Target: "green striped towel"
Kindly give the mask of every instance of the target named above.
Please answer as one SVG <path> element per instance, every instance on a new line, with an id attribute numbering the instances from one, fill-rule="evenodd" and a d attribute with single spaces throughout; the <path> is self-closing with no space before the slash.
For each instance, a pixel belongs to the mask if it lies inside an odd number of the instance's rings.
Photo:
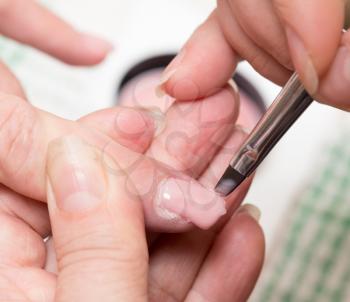
<path id="1" fill-rule="evenodd" d="M 258 285 L 250 301 L 257 302 L 320 302 L 325 301 L 337 302 L 350 301 L 350 151 L 349 136 L 342 136 L 333 146 L 324 148 L 320 165 L 316 167 L 312 180 L 299 195 L 282 224 L 278 235 L 272 247 Z"/>

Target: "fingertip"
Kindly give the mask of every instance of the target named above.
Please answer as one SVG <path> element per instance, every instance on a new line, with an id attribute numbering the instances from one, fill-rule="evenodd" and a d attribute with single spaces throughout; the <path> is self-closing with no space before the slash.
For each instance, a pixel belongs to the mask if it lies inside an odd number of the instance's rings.
<path id="1" fill-rule="evenodd" d="M 219 90 L 230 79 L 237 64 L 237 57 L 233 50 L 225 38 L 217 19 L 215 11 L 194 33 L 187 42 L 185 46 L 164 72 L 160 85 L 166 93 L 180 101 L 191 101 L 211 95 Z"/>
<path id="2" fill-rule="evenodd" d="M 78 34 L 71 38 L 73 39 L 68 41 L 70 47 L 57 47 L 53 46 L 52 50 L 47 51 L 59 59 L 68 64 L 78 66 L 87 66 L 96 65 L 100 63 L 114 50 L 114 46 L 109 42 L 101 38 L 92 35 L 86 34 Z"/>
<path id="3" fill-rule="evenodd" d="M 88 34 L 81 34 L 80 38 L 80 42 L 81 48 L 84 52 L 85 54 L 81 59 L 81 63 L 90 64 L 97 64 L 104 60 L 108 54 L 114 50 L 114 45 L 110 42 L 94 35 Z"/>
<path id="4" fill-rule="evenodd" d="M 245 245 L 241 247 L 244 252 L 246 258 L 254 259 L 255 263 L 252 263 L 252 269 L 256 271 L 256 275 L 258 275 L 262 267 L 264 261 L 265 251 L 265 238 L 263 230 L 259 222 L 260 217 L 261 213 L 259 209 L 252 205 L 244 205 L 238 210 L 236 215 L 233 216 L 231 220 L 232 226 L 236 231 L 231 235 L 235 237 L 231 240 L 239 242 L 243 236 L 245 239 Z"/>

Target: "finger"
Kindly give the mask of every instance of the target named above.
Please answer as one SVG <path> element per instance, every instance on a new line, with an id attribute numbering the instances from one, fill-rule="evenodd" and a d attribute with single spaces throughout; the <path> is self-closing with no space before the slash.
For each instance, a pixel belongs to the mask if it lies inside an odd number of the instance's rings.
<path id="1" fill-rule="evenodd" d="M 196 230 L 191 232 L 187 232 L 183 234 L 167 234 L 161 237 L 154 243 L 150 257 L 149 280 L 149 300 L 154 302 L 159 301 L 183 301 L 191 287 L 202 264 L 215 237 L 215 233 L 208 231 Z"/>
<path id="2" fill-rule="evenodd" d="M 141 203 L 125 194 L 123 177 L 118 177 L 108 172 L 98 159 L 99 155 L 93 147 L 86 144 L 78 138 L 69 137 L 57 140 L 50 144 L 47 163 L 48 203 L 55 247 L 57 254 L 59 272 L 56 296 L 56 301 L 96 301 L 102 297 L 107 301 L 147 301 L 147 291 L 148 254 Z"/>
<path id="3" fill-rule="evenodd" d="M 215 12 L 195 31 L 195 32 L 178 55 L 166 69 L 160 81 L 160 88 L 178 100 L 188 100 L 192 101 L 212 94 L 225 85 L 232 75 L 236 66 L 238 58 L 233 50 L 226 40 L 222 32 Z M 215 77 L 211 76 L 215 73 Z"/>
<path id="4" fill-rule="evenodd" d="M 161 164 L 129 149 L 117 143 L 98 131 L 80 124 L 64 120 L 44 112 L 36 110 L 28 104 L 19 99 L 3 95 L 3 99 L 0 103 L 0 107 L 4 114 L 0 115 L 4 121 L 0 132 L 0 136 L 3 146 L 0 150 L 0 161 L 2 168 L 0 172 L 0 181 L 17 192 L 37 200 L 45 201 L 45 167 L 42 160 L 46 155 L 48 143 L 54 139 L 66 134 L 75 134 L 85 139 L 101 151 L 102 161 L 106 153 L 118 162 L 118 166 L 107 166 L 111 173 L 118 173 L 121 165 L 128 175 L 126 188 L 132 188 L 136 186 L 137 192 L 131 189 L 130 194 L 139 195 L 143 202 L 147 226 L 158 230 L 181 231 L 192 226 L 187 220 L 202 228 L 208 228 L 222 215 L 226 212 L 224 200 L 211 191 L 205 188 L 192 179 Z M 107 160 L 106 165 L 110 165 Z"/>
<path id="5" fill-rule="evenodd" d="M 11 0 L 2 2 L 0 9 L 1 18 L 0 19 L 0 32 L 4 35 L 23 43 L 30 45 L 43 51 L 67 63 L 77 65 L 92 65 L 101 62 L 112 48 L 111 44 L 99 38 L 90 35 L 78 33 L 69 25 L 42 6 L 34 1 L 30 0 Z"/>
<path id="6" fill-rule="evenodd" d="M 349 87 L 350 81 L 350 32 L 348 32 L 343 35 L 341 44 L 338 49 L 336 57 L 329 70 L 321 80 L 319 92 L 316 98 L 321 101 L 330 105 L 346 110 L 350 110 L 350 91 Z"/>
<path id="7" fill-rule="evenodd" d="M 88 137 L 102 148 L 108 139 L 101 133 L 85 125 L 61 119 L 45 112 L 36 109 L 21 99 L 10 95 L 0 94 L 0 138 L 2 142 L 2 147 L 0 150 L 0 163 L 2 168 L 0 172 L 0 181 L 8 187 L 24 195 L 34 199 L 44 201 L 45 199 L 44 163 L 42 159 L 46 157 L 47 146 L 50 141 L 66 133 L 79 133 Z M 100 123 L 99 129 L 115 138 L 122 137 L 121 143 L 128 147 L 135 146 L 135 136 L 131 135 L 128 140 L 126 136 L 129 130 L 127 123 L 119 123 L 118 127 L 110 126 L 114 124 L 106 124 Z M 117 119 L 118 115 L 123 113 L 121 109 L 114 114 L 104 113 L 112 119 Z M 94 115 L 91 115 L 83 121 L 88 124 L 89 119 L 94 120 Z M 135 122 L 135 118 L 130 120 L 131 123 Z M 143 115 L 144 119 L 148 119 L 147 115 Z M 149 129 L 145 129 L 146 133 L 150 133 Z M 143 141 L 146 143 L 146 134 Z M 152 136 L 147 138 L 151 140 Z"/>
<path id="8" fill-rule="evenodd" d="M 34 267 L 43 267 L 45 260 L 45 249 L 43 239 L 49 234 L 51 229 L 48 217 L 47 207 L 43 204 L 20 195 L 1 185 L 0 186 L 0 222 L 3 227 L 0 230 L 0 260 L 2 265 Z"/>
<path id="9" fill-rule="evenodd" d="M 185 222 L 182 218 L 186 218 L 201 228 L 208 228 L 218 217 L 223 214 L 222 201 L 218 201 L 216 196 L 206 190 L 195 182 L 179 172 L 185 170 L 185 172 L 196 170 L 193 175 L 199 174 L 219 147 L 221 142 L 227 137 L 237 116 L 237 94 L 227 87 L 216 95 L 197 103 L 177 104 L 170 109 L 166 117 L 167 123 L 163 132 L 153 141 L 152 146 L 147 155 L 156 159 L 158 163 L 143 157 L 138 154 L 131 157 L 129 153 L 125 158 L 119 160 L 120 164 L 128 172 L 128 182 L 137 187 L 137 194 L 141 195 L 143 201 L 147 226 L 153 230 L 162 231 L 183 231 L 190 228 L 191 224 Z M 185 129 L 184 123 L 193 125 L 186 130 L 197 129 L 198 135 L 190 137 L 191 141 L 189 148 L 179 148 L 177 153 L 168 154 L 169 150 L 164 142 L 174 133 L 177 134 Z M 169 189 L 168 185 L 176 191 L 177 198 L 172 198 L 164 211 L 165 204 L 161 205 L 158 195 L 164 188 Z M 111 155 L 124 153 L 119 147 L 112 144 L 103 150 Z M 192 196 L 192 191 L 197 189 L 205 194 L 205 198 Z M 204 155 L 202 161 L 196 164 L 197 169 L 191 169 L 199 154 Z M 205 206 L 197 206 L 200 199 L 204 202 L 210 202 Z M 211 208 L 207 215 L 203 211 L 207 207 Z M 178 161 L 181 157 L 181 151 L 186 160 Z M 162 166 L 158 161 L 164 162 L 167 166 Z M 113 171 L 113 167 L 109 167 L 114 174 L 119 171 Z M 213 207 L 209 206 L 213 197 Z M 195 135 L 191 131 L 189 135 Z"/>
<path id="10" fill-rule="evenodd" d="M 237 61 L 241 57 L 248 60 L 256 70 L 268 78 L 273 80 L 277 83 L 282 84 L 289 78 L 289 72 L 285 68 L 281 68 L 280 64 L 269 55 L 262 50 L 246 35 L 232 15 L 230 6 L 227 1 L 219 1 L 218 8 L 198 30 L 193 34 L 180 53 L 166 69 L 161 79 L 160 86 L 165 92 L 179 100 L 195 100 L 199 98 L 213 94 L 219 89 L 224 86 L 231 77 L 236 67 Z"/>
<path id="11" fill-rule="evenodd" d="M 18 219 L 26 224 L 43 238 L 49 235 L 51 229 L 48 216 L 47 206 L 44 204 L 21 195 L 0 184 L 0 210 L 2 214 Z"/>
<path id="12" fill-rule="evenodd" d="M 256 214 L 244 208 L 230 220 L 216 239 L 214 244 L 203 265 L 200 270 L 195 282 L 186 299 L 185 302 L 200 301 L 228 301 L 232 302 L 237 301 L 247 301 L 254 287 L 262 267 L 264 256 L 264 237 L 261 229 L 256 220 Z"/>
<path id="13" fill-rule="evenodd" d="M 155 113 L 149 110 L 126 107 L 117 107 L 103 110 L 87 115 L 78 121 L 100 131 L 119 143 L 120 144 L 136 152 L 144 153 L 150 145 L 154 136 L 163 122 L 162 120 L 162 116 Z"/>
<path id="14" fill-rule="evenodd" d="M 166 115 L 166 126 L 163 132 L 156 138 L 146 154 L 162 162 L 178 171 L 182 171 L 195 178 L 202 173 L 218 150 L 224 143 L 231 133 L 238 115 L 239 109 L 239 96 L 237 91 L 233 91 L 229 85 L 222 89 L 215 94 L 200 101 L 196 102 L 177 102 L 169 109 Z"/>
<path id="15" fill-rule="evenodd" d="M 239 109 L 239 96 L 238 91 L 235 85 L 226 85 L 224 89 L 220 89 L 217 93 L 198 102 L 173 103 L 166 111 L 165 116 L 158 123 L 157 134 L 146 154 L 180 171 L 184 171 L 194 177 L 200 174 L 223 143 L 231 132 L 238 115 Z M 138 99 L 137 95 L 142 93 L 149 96 L 145 104 L 141 99 L 141 95 L 138 104 L 132 103 L 133 107 L 141 106 L 145 106 L 149 108 L 151 103 L 153 107 L 158 107 L 164 112 L 162 105 L 166 100 L 158 97 L 154 95 L 156 73 L 153 72 L 133 81 L 136 83 L 130 83 L 131 87 L 127 87 L 125 92 L 129 97 L 123 96 L 121 100 L 125 102 L 133 97 L 132 89 L 138 90 L 137 85 L 141 90 L 134 93 L 135 99 Z"/>
<path id="16" fill-rule="evenodd" d="M 290 76 L 290 71 L 282 66 L 278 61 L 258 45 L 245 33 L 235 16 L 229 0 L 221 0 L 223 1 L 218 1 L 217 12 L 219 22 L 226 38 L 232 47 L 241 57 L 249 62 L 255 70 L 265 77 L 282 86 Z"/>
<path id="17" fill-rule="evenodd" d="M 281 22 L 276 14 L 271 0 L 229 0 L 233 15 L 232 17 L 237 19 L 237 21 L 246 34 L 258 46 L 274 58 L 286 68 L 292 70 L 293 66 L 289 53 L 286 37 Z M 259 17 L 256 16 L 257 12 L 259 12 Z M 264 24 L 262 25 L 262 19 Z"/>
<path id="18" fill-rule="evenodd" d="M 161 77 L 163 69 L 159 68 L 155 69 L 152 69 L 145 71 L 131 79 L 123 86 L 118 96 L 118 104 L 125 106 L 129 106 L 135 108 L 147 108 L 153 110 L 159 111 L 162 113 L 166 113 L 175 100 L 168 95 L 162 95 L 159 90 L 156 89 Z"/>
<path id="19" fill-rule="evenodd" d="M 56 281 L 56 277 L 53 275 L 41 269 L 30 267 L 2 267 L 0 270 L 0 301 L 22 301 L 43 302 L 54 301 Z"/>
<path id="20" fill-rule="evenodd" d="M 309 93 L 313 95 L 318 91 L 319 85 L 319 77 L 324 75 L 329 68 L 335 56 L 341 37 L 341 31 L 344 25 L 344 11 L 345 1 L 341 0 L 314 0 L 306 1 L 300 0 L 296 1 L 282 0 L 272 0 L 286 30 L 289 47 L 293 63 Z M 306 16 L 302 18 L 299 16 Z"/>
<path id="21" fill-rule="evenodd" d="M 227 198 L 227 208 L 229 213 L 222 217 L 216 225 L 208 231 L 201 231 L 197 230 L 183 234 L 168 236 L 170 235 L 160 236 L 152 246 L 152 252 L 150 256 L 149 290 L 151 301 L 166 301 L 171 298 L 177 301 L 183 301 L 190 288 L 194 281 L 197 274 L 208 251 L 212 245 L 216 235 L 231 217 L 232 213 L 236 210 L 243 199 L 250 185 L 245 184 Z M 232 156 L 247 135 L 237 130 L 217 154 L 210 165 L 199 179 L 207 187 L 214 187 L 217 181 L 221 176 Z M 178 280 L 182 280 L 182 282 L 175 282 Z"/>
<path id="22" fill-rule="evenodd" d="M 33 266 L 42 268 L 45 262 L 45 249 L 42 237 L 35 231 L 24 221 L 12 215 L 1 213 L 0 218 L 1 225 L 6 226 L 1 228 L 0 233 L 0 240 L 1 244 L 0 251 L 1 265 L 19 266 L 24 266 L 28 267 Z"/>

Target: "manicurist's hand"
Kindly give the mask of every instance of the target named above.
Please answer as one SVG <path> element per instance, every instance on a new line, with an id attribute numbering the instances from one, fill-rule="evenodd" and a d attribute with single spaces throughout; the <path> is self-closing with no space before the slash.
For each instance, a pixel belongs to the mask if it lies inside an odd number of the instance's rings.
<path id="1" fill-rule="evenodd" d="M 295 68 L 308 92 L 321 101 L 346 110 L 350 109 L 350 33 L 342 33 L 347 0 L 298 0 L 294 1 L 286 0 L 219 0 L 216 8 L 210 16 L 195 32 L 186 44 L 178 56 L 165 71 L 161 85 L 166 92 L 180 100 L 191 100 L 211 94 L 224 85 L 231 76 L 236 67 L 237 62 L 241 59 L 247 60 L 259 73 L 278 84 L 284 84 Z"/>

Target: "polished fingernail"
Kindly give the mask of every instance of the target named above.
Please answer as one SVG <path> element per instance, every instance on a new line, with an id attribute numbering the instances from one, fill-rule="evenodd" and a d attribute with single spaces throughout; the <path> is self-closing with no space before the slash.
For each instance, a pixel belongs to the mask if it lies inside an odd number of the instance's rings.
<path id="1" fill-rule="evenodd" d="M 99 51 L 107 52 L 111 52 L 114 48 L 113 44 L 99 37 L 89 34 L 83 34 L 81 35 L 81 39 L 80 41 L 83 47 L 88 50 L 94 52 L 101 52 Z"/>
<path id="2" fill-rule="evenodd" d="M 261 217 L 261 213 L 260 209 L 255 206 L 251 204 L 246 204 L 242 206 L 241 207 L 239 210 L 240 213 L 246 213 L 252 217 L 252 218 L 258 222 L 259 222 Z"/>
<path id="3" fill-rule="evenodd" d="M 299 36 L 291 27 L 286 27 L 286 33 L 290 50 L 292 54 L 293 60 L 295 67 L 299 73 L 299 75 L 306 89 L 310 95 L 314 95 L 317 93 L 319 86 L 319 78 L 314 64 L 310 55 L 307 51 L 305 46 L 303 42 Z"/>
<path id="4" fill-rule="evenodd" d="M 51 198 L 51 202 L 55 203 L 57 208 L 65 212 L 70 213 L 83 214 L 99 207 L 103 203 L 106 186 L 105 176 L 99 162 L 101 158 L 96 150 L 79 138 L 74 136 L 68 136 L 50 143 L 48 150 L 47 171 L 49 189 L 52 190 Z"/>
<path id="5" fill-rule="evenodd" d="M 218 219 L 226 213 L 225 201 L 214 192 L 205 188 L 194 180 L 185 180 L 174 178 L 164 179 L 159 185 L 155 204 L 158 213 L 162 213 L 165 209 L 167 214 L 175 218 L 180 217 L 185 220 L 189 221 L 203 229 L 207 229 L 213 225 Z"/>

